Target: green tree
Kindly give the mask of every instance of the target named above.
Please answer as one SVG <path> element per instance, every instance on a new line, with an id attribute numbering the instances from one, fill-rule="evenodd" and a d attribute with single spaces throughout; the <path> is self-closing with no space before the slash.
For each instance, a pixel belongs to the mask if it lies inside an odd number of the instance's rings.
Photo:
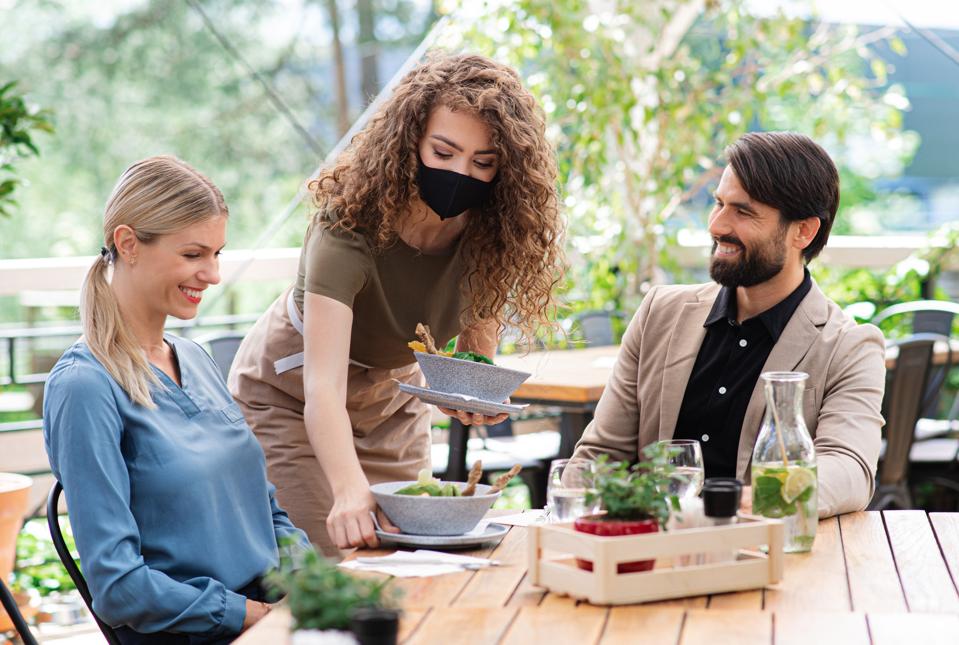
<path id="1" fill-rule="evenodd" d="M 0 79 L 17 75 L 24 91 L 57 114 L 57 135 L 45 145 L 43 160 L 24 159 L 17 170 L 31 186 L 20 193 L 23 210 L 31 215 L 14 226 L 0 220 L 0 256 L 11 257 L 78 255 L 98 250 L 102 206 L 120 172 L 132 161 L 152 154 L 173 153 L 200 168 L 223 190 L 231 210 L 229 248 L 242 248 L 254 242 L 272 216 L 281 211 L 339 136 L 335 67 L 328 13 L 330 2 L 318 0 L 292 4 L 279 0 L 143 0 L 112 4 L 114 11 L 71 0 L 12 0 L 13 8 L 0 8 L 5 37 L 0 53 Z M 373 4 L 379 47 L 398 65 L 428 27 L 411 0 L 391 0 Z M 272 242 L 279 246 L 300 245 L 309 207 L 307 203 Z M 252 71 L 265 79 L 318 146 L 311 145 L 278 110 Z M 219 32 L 248 63 L 248 67 L 226 50 L 193 5 L 199 5 Z M 347 59 L 358 57 L 353 31 L 342 34 Z M 347 77 L 351 94 L 359 96 L 359 77 Z M 356 24 L 354 16 L 342 14 L 341 26 Z M 355 11 L 346 2 L 340 12 Z"/>
<path id="2" fill-rule="evenodd" d="M 16 173 L 15 162 L 29 156 L 39 156 L 39 150 L 33 140 L 34 131 L 53 132 L 53 126 L 49 119 L 49 113 L 27 103 L 23 96 L 16 93 L 16 80 L 0 85 L 0 216 L 10 216 L 12 207 L 17 205 L 13 194 L 20 182 Z"/>
<path id="3" fill-rule="evenodd" d="M 869 137 L 877 155 L 886 155 L 900 164 L 913 153 L 916 138 L 901 132 L 901 112 L 908 104 L 900 87 L 886 87 L 886 65 L 867 46 L 880 39 L 891 39 L 894 47 L 902 49 L 891 28 L 861 33 L 854 27 L 829 25 L 780 15 L 761 17 L 752 14 L 737 0 L 612 0 L 602 3 L 585 0 L 480 0 L 455 7 L 453 26 L 444 43 L 447 47 L 484 52 L 518 68 L 546 111 L 560 169 L 560 185 L 569 219 L 572 265 L 567 286 L 569 298 L 628 310 L 651 283 L 663 280 L 662 269 L 674 268 L 668 253 L 678 219 L 698 196 L 700 222 L 704 195 L 722 172 L 722 149 L 749 129 L 787 129 L 807 133 L 828 147 L 848 177 L 859 174 L 846 153 L 846 141 Z"/>

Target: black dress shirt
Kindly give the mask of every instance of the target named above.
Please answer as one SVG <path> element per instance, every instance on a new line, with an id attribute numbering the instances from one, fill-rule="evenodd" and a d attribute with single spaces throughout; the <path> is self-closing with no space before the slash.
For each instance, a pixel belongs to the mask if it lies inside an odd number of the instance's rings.
<path id="1" fill-rule="evenodd" d="M 707 330 L 687 385 L 674 434 L 675 439 L 695 439 L 701 441 L 706 477 L 735 477 L 740 436 L 749 400 L 768 356 L 799 304 L 812 288 L 810 273 L 806 269 L 804 280 L 792 293 L 778 304 L 755 317 L 738 324 L 736 289 L 725 287 L 721 289 L 704 324 Z"/>

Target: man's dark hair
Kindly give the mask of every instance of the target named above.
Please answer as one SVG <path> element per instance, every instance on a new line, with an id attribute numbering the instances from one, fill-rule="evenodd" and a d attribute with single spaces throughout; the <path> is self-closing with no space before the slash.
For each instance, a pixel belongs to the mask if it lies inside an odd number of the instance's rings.
<path id="1" fill-rule="evenodd" d="M 779 210 L 783 224 L 816 216 L 822 221 L 817 237 L 802 251 L 806 263 L 818 255 L 826 243 L 837 211 L 839 200 L 839 175 L 835 165 L 825 150 L 807 136 L 789 132 L 753 132 L 744 135 L 726 149 L 725 154 L 740 183 L 752 199 Z"/>

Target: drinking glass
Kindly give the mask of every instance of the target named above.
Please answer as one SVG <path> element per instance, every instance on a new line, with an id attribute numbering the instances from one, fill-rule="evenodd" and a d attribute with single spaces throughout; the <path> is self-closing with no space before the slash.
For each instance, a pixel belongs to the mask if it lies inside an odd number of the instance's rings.
<path id="1" fill-rule="evenodd" d="M 702 489 L 704 478 L 704 465 L 701 448 L 699 441 L 682 439 L 683 440 L 663 440 L 658 443 L 668 446 L 667 461 L 675 468 L 671 477 L 671 483 L 669 487 L 669 494 L 677 495 L 680 499 L 697 497 Z"/>
<path id="2" fill-rule="evenodd" d="M 578 518 L 598 511 L 598 503 L 587 506 L 585 497 L 588 489 L 588 476 L 592 471 L 593 465 L 591 461 L 580 459 L 558 459 L 551 462 L 548 478 L 547 495 L 549 514 L 549 521 L 554 523 L 565 522 L 570 522 Z"/>

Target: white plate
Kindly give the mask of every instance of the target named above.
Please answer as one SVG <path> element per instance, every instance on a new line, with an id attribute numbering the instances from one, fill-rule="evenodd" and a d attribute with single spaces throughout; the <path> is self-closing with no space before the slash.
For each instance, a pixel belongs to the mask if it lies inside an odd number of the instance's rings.
<path id="1" fill-rule="evenodd" d="M 402 534 L 390 533 L 376 529 L 376 535 L 384 542 L 405 546 L 426 546 L 444 548 L 462 548 L 479 545 L 496 539 L 506 534 L 510 528 L 501 524 L 489 523 L 482 533 L 470 533 L 452 536 L 435 536 Z"/>
<path id="2" fill-rule="evenodd" d="M 492 416 L 503 413 L 518 413 L 528 406 L 528 404 L 510 404 L 488 401 L 461 394 L 441 392 L 404 383 L 398 382 L 399 390 L 415 396 L 424 402 L 453 409 Z"/>

